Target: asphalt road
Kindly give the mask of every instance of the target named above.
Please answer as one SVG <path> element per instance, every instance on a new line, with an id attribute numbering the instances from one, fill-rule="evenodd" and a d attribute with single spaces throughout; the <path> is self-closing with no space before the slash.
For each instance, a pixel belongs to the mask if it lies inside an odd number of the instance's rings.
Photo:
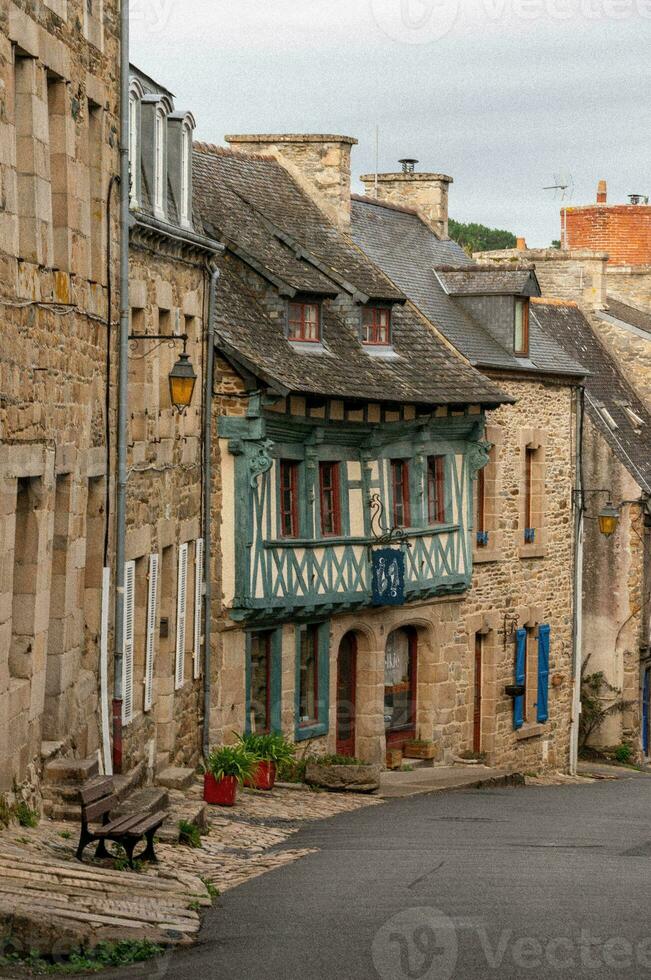
<path id="1" fill-rule="evenodd" d="M 318 848 L 315 854 L 250 882 L 224 895 L 206 919 L 199 946 L 153 967 L 152 974 L 182 980 L 441 980 L 452 978 L 651 977 L 651 776 L 580 786 L 462 791 L 409 798 L 321 822 L 301 831 L 285 846 Z"/>

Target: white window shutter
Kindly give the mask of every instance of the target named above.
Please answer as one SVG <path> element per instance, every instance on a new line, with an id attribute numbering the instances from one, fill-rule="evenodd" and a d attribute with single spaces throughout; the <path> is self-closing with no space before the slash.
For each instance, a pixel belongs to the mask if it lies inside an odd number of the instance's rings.
<path id="1" fill-rule="evenodd" d="M 158 554 L 151 554 L 149 561 L 147 623 L 146 635 L 144 708 L 145 712 L 150 711 L 153 705 L 154 677 L 154 662 L 158 621 L 157 617 L 159 574 L 159 558 Z"/>
<path id="2" fill-rule="evenodd" d="M 127 725 L 133 720 L 133 684 L 134 662 L 135 610 L 135 561 L 125 563 L 124 604 L 123 662 L 123 724 Z"/>
<path id="3" fill-rule="evenodd" d="M 188 543 L 179 546 L 178 569 L 177 604 L 176 658 L 175 685 L 177 690 L 183 688 L 185 681 L 185 660 L 187 589 L 188 555 Z"/>
<path id="4" fill-rule="evenodd" d="M 195 576 L 194 599 L 194 620 L 193 653 L 194 679 L 200 678 L 201 674 L 202 617 L 203 605 L 204 563 L 204 539 L 198 538 L 195 544 Z"/>

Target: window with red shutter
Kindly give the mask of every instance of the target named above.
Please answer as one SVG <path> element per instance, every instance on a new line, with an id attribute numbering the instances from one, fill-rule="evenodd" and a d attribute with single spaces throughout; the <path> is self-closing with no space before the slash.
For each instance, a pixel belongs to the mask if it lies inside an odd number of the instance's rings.
<path id="1" fill-rule="evenodd" d="M 445 497 L 446 493 L 445 476 L 445 456 L 430 456 L 427 462 L 428 519 L 430 525 L 444 523 L 446 522 L 446 504 Z"/>
<path id="2" fill-rule="evenodd" d="M 371 345 L 386 346 L 391 344 L 391 312 L 389 308 L 375 307 L 364 307 L 362 311 L 362 340 L 364 344 Z"/>
<path id="3" fill-rule="evenodd" d="M 409 464 L 406 459 L 391 460 L 392 495 L 393 505 L 393 522 L 395 527 L 409 527 L 411 523 L 410 508 L 409 479 Z"/>
<path id="4" fill-rule="evenodd" d="M 323 536 L 335 536 L 342 534 L 341 521 L 340 478 L 340 467 L 338 462 L 321 462 L 319 466 L 320 495 L 321 509 L 321 532 Z"/>
<path id="5" fill-rule="evenodd" d="M 298 507 L 298 487 L 299 465 L 296 461 L 281 460 L 280 465 L 280 516 L 281 536 L 289 538 L 299 537 Z"/>
<path id="6" fill-rule="evenodd" d="M 320 304 L 311 302 L 290 302 L 288 309 L 288 339 L 296 341 L 311 342 L 320 342 Z"/>

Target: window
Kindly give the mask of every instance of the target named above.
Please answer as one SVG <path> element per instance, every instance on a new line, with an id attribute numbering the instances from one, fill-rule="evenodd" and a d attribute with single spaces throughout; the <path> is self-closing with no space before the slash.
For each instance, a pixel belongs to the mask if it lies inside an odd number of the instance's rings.
<path id="1" fill-rule="evenodd" d="M 371 307 L 367 307 L 362 309 L 362 340 L 364 344 L 373 345 L 389 345 L 391 342 L 391 312 L 389 308 Z"/>
<path id="2" fill-rule="evenodd" d="M 190 158 L 192 142 L 192 138 L 190 129 L 186 123 L 182 126 L 181 141 L 181 223 L 188 224 L 191 218 L 190 167 Z"/>
<path id="3" fill-rule="evenodd" d="M 525 451 L 524 497 L 524 519 L 525 527 L 524 532 L 526 544 L 534 543 L 535 532 L 533 516 L 533 469 L 535 457 L 535 450 L 528 447 Z"/>
<path id="4" fill-rule="evenodd" d="M 445 456 L 430 456 L 427 461 L 427 480 L 428 520 L 430 525 L 444 523 L 446 522 L 446 506 L 445 495 L 446 491 L 445 478 Z"/>
<path id="5" fill-rule="evenodd" d="M 319 466 L 320 496 L 321 506 L 321 532 L 323 536 L 333 536 L 342 534 L 341 519 L 340 478 L 340 465 L 336 462 L 322 462 Z"/>
<path id="6" fill-rule="evenodd" d="M 138 182 L 137 178 L 140 158 L 139 153 L 139 132 L 138 128 L 139 110 L 139 99 L 136 92 L 131 92 L 129 102 L 129 149 L 130 171 L 130 204 L 135 207 L 138 202 Z"/>
<path id="7" fill-rule="evenodd" d="M 318 703 L 319 699 L 319 626 L 311 625 L 301 629 L 300 639 L 299 664 L 299 725 L 303 726 L 317 723 L 319 719 Z"/>
<path id="8" fill-rule="evenodd" d="M 162 213 L 164 211 L 165 195 L 165 132 L 166 124 L 165 115 L 162 110 L 157 110 L 155 120 L 155 163 L 154 186 L 154 200 L 155 210 Z"/>
<path id="9" fill-rule="evenodd" d="M 518 355 L 528 356 L 529 352 L 529 299 L 518 299 L 515 302 L 514 346 L 514 353 Z"/>
<path id="10" fill-rule="evenodd" d="M 384 704 L 384 719 L 388 744 L 399 744 L 400 740 L 404 741 L 414 729 L 416 712 L 417 635 L 413 629 L 398 629 L 388 636 L 385 653 Z M 396 733 L 397 737 L 391 738 L 392 733 Z"/>
<path id="11" fill-rule="evenodd" d="M 291 538 L 299 537 L 298 505 L 298 492 L 299 464 L 293 461 L 281 460 L 280 465 L 280 520 L 282 537 Z"/>
<path id="12" fill-rule="evenodd" d="M 481 547 L 485 547 L 488 543 L 488 534 L 486 526 L 486 481 L 485 468 L 481 468 L 478 473 L 477 480 L 477 495 L 476 522 L 477 544 Z"/>
<path id="13" fill-rule="evenodd" d="M 271 685 L 272 653 L 271 646 L 272 636 L 271 632 L 252 634 L 250 642 L 250 677 L 249 700 L 249 721 L 250 731 L 256 733 L 267 733 L 271 731 Z"/>
<path id="14" fill-rule="evenodd" d="M 288 308 L 288 339 L 297 341 L 320 342 L 320 305 L 316 303 L 301 302 L 297 303 L 291 302 Z"/>
<path id="15" fill-rule="evenodd" d="M 393 509 L 393 522 L 395 527 L 409 527 L 411 522 L 410 511 L 409 476 L 409 465 L 407 460 L 391 460 L 391 474 Z"/>

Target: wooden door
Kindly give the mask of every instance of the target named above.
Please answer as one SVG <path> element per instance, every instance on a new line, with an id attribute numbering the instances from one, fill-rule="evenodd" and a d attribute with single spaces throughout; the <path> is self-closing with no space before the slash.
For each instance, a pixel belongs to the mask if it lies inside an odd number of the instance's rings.
<path id="1" fill-rule="evenodd" d="M 473 726 L 473 751 L 480 754 L 482 742 L 481 736 L 482 716 L 482 688 L 483 644 L 481 634 L 476 634 L 475 639 L 475 659 L 474 682 L 474 703 Z"/>
<path id="2" fill-rule="evenodd" d="M 337 670 L 337 733 L 336 750 L 338 754 L 351 757 L 355 756 L 355 718 L 357 646 L 354 634 L 349 633 L 343 639 L 339 648 Z"/>

